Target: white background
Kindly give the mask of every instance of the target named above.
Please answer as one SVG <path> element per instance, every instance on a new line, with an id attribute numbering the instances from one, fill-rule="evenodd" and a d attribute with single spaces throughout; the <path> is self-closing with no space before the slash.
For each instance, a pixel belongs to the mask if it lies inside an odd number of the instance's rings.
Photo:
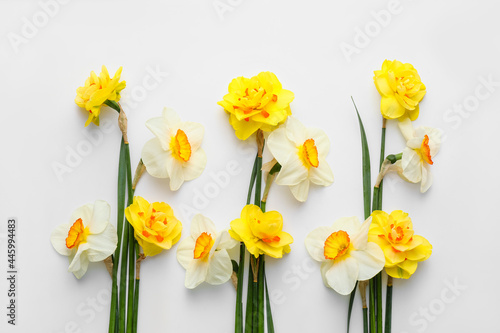
<path id="1" fill-rule="evenodd" d="M 379 111 L 380 97 L 373 83 L 373 71 L 379 69 L 384 59 L 395 59 L 415 65 L 428 89 L 415 124 L 442 128 L 446 138 L 432 168 L 435 180 L 430 190 L 422 196 L 418 185 L 406 184 L 393 175 L 387 178 L 383 206 L 386 211 L 401 209 L 411 214 L 416 232 L 433 243 L 433 253 L 410 280 L 394 282 L 393 333 L 493 331 L 498 321 L 498 263 L 500 222 L 496 211 L 500 201 L 498 135 L 500 90 L 498 2 L 492 1 L 399 1 L 381 24 L 376 22 L 374 13 L 388 12 L 389 0 L 337 2 L 323 1 L 206 0 L 202 1 L 70 1 L 64 4 L 46 0 L 37 2 L 2 1 L 0 5 L 1 182 L 0 193 L 0 332 L 107 332 L 110 280 L 102 264 L 91 264 L 86 275 L 79 281 L 67 270 L 67 259 L 54 252 L 48 237 L 55 226 L 67 222 L 74 208 L 101 198 L 113 205 L 111 221 L 116 221 L 116 180 L 120 138 L 114 110 L 103 109 L 102 121 L 112 125 L 106 133 L 93 125 L 84 128 L 86 113 L 74 104 L 75 91 L 94 69 L 97 73 L 104 64 L 112 74 L 123 65 L 122 79 L 127 81 L 122 102 L 127 111 L 133 166 L 137 164 L 143 144 L 153 136 L 144 125 L 146 120 L 160 115 L 164 105 L 175 108 L 183 119 L 202 123 L 206 128 L 203 145 L 209 160 L 202 177 L 184 184 L 178 192 L 170 192 L 167 181 L 144 176 L 135 193 L 150 200 L 170 203 L 187 231 L 194 210 L 211 218 L 219 229 L 227 228 L 231 220 L 238 217 L 245 201 L 255 144 L 238 140 L 218 104 L 234 76 L 250 77 L 268 69 L 276 74 L 285 88 L 296 93 L 291 112 L 307 126 L 323 128 L 332 141 L 328 160 L 334 172 L 336 182 L 328 188 L 312 188 L 307 202 L 299 205 L 286 187 L 274 186 L 267 206 L 284 214 L 285 229 L 295 237 L 291 253 L 280 260 L 268 260 L 267 273 L 274 301 L 273 308 L 276 332 L 344 332 L 348 299 L 323 286 L 318 266 L 310 262 L 303 243 L 306 235 L 317 226 L 330 225 L 337 217 L 363 215 L 359 129 L 350 96 L 354 96 L 364 121 L 371 150 L 373 179 L 378 159 L 381 117 Z M 174 249 L 143 262 L 138 332 L 231 332 L 233 328 L 235 293 L 231 284 L 187 290 L 183 285 L 185 271 L 176 261 Z M 6 253 L 5 238 L 7 217 L 18 217 L 18 327 L 6 325 Z M 389 121 L 386 153 L 399 153 L 405 145 L 396 125 Z M 223 171 L 232 163 L 238 163 L 237 172 L 227 183 L 216 187 L 212 175 Z M 361 332 L 360 299 L 356 300 L 351 332 Z M 87 148 L 86 155 L 68 165 L 69 152 Z M 53 165 L 67 165 L 71 170 L 58 176 Z M 348 44 L 358 52 L 347 56 L 341 49 Z M 98 139 L 89 146 L 88 135 Z M 214 8 L 226 4 L 226 12 Z M 359 31 L 369 31 L 364 40 Z M 211 198 L 202 193 L 209 188 Z"/>

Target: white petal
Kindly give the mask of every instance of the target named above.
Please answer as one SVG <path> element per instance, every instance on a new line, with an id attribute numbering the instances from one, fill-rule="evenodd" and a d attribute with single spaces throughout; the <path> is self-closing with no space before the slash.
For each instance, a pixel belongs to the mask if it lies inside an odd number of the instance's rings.
<path id="1" fill-rule="evenodd" d="M 332 171 L 325 158 L 321 157 L 319 159 L 319 164 L 317 168 L 311 167 L 309 170 L 309 178 L 311 182 L 317 185 L 324 186 L 328 186 L 332 184 L 334 180 L 333 172 Z"/>
<path id="2" fill-rule="evenodd" d="M 146 167 L 148 173 L 152 176 L 158 178 L 168 178 L 167 162 L 170 157 L 171 159 L 171 152 L 164 149 L 157 138 L 147 141 L 142 150 L 141 157 L 143 162 Z"/>
<path id="3" fill-rule="evenodd" d="M 173 157 L 169 157 L 167 160 L 167 168 L 170 180 L 170 189 L 173 191 L 177 191 L 183 183 L 184 182 L 184 178 L 183 169 L 181 164 L 182 163 L 178 161 Z"/>
<path id="4" fill-rule="evenodd" d="M 177 248 L 177 259 L 180 264 L 187 270 L 190 264 L 194 259 L 194 250 L 196 241 L 192 236 L 188 236 L 181 241 Z"/>
<path id="5" fill-rule="evenodd" d="M 309 179 L 305 179 L 297 185 L 292 185 L 291 184 L 290 189 L 293 195 L 297 200 L 301 202 L 305 202 L 307 200 L 309 189 L 310 182 Z"/>
<path id="6" fill-rule="evenodd" d="M 402 134 L 406 141 L 407 141 L 414 137 L 414 134 L 415 132 L 413 128 L 413 124 L 409 117 L 407 117 L 402 121 L 398 121 L 398 126 Z"/>
<path id="7" fill-rule="evenodd" d="M 217 235 L 217 239 L 219 239 L 220 240 L 217 247 L 216 248 L 217 250 L 226 249 L 231 249 L 238 245 L 240 243 L 239 242 L 232 238 L 229 234 L 227 230 L 226 230 L 219 232 Z"/>
<path id="8" fill-rule="evenodd" d="M 95 262 L 102 261 L 113 253 L 116 249 L 118 240 L 116 228 L 110 223 L 108 223 L 103 232 L 95 235 L 91 234 L 87 236 L 87 241 L 89 248 L 87 251 L 88 258 L 91 262 Z"/>
<path id="9" fill-rule="evenodd" d="M 203 149 L 199 149 L 193 152 L 188 162 L 184 163 L 182 167 L 184 181 L 188 181 L 194 179 L 200 176 L 203 172 L 206 166 L 207 158 L 206 154 Z"/>
<path id="10" fill-rule="evenodd" d="M 358 232 L 355 234 L 351 236 L 351 241 L 355 249 L 359 250 L 363 250 L 366 248 L 368 240 L 368 235 L 369 229 L 372 219 L 371 215 L 370 217 L 363 222 Z"/>
<path id="11" fill-rule="evenodd" d="M 422 177 L 421 170 L 422 166 L 422 162 L 420 157 L 413 149 L 406 147 L 403 151 L 402 159 L 401 165 L 403 169 L 403 174 L 406 179 L 411 182 L 414 183 L 420 182 Z"/>
<path id="12" fill-rule="evenodd" d="M 383 268 L 385 264 L 385 257 L 383 252 L 379 246 L 376 243 L 370 242 L 367 245 L 365 250 L 361 251 L 351 251 L 350 253 L 353 258 L 355 258 L 358 263 L 359 269 L 359 275 L 357 279 L 361 281 L 370 279 L 380 272 Z"/>
<path id="13" fill-rule="evenodd" d="M 298 152 L 296 145 L 291 141 L 290 141 L 286 135 L 286 131 L 284 127 L 280 127 L 272 132 L 269 136 L 267 142 L 267 146 L 270 152 L 277 161 L 282 165 L 286 163 L 290 155 Z"/>
<path id="14" fill-rule="evenodd" d="M 196 287 L 200 284 L 205 281 L 208 272 L 209 262 L 206 260 L 195 259 L 197 260 L 192 260 L 187 269 L 186 273 L 185 284 L 186 288 L 192 289 Z"/>
<path id="15" fill-rule="evenodd" d="M 169 150 L 170 136 L 169 128 L 166 121 L 163 117 L 157 117 L 150 119 L 146 122 L 146 125 L 151 132 L 153 133 L 164 151 Z"/>
<path id="16" fill-rule="evenodd" d="M 190 231 L 191 236 L 196 240 L 203 232 L 210 234 L 211 234 L 212 238 L 215 239 L 217 234 L 215 225 L 210 219 L 206 217 L 201 214 L 198 214 L 193 217 L 191 224 Z"/>
<path id="17" fill-rule="evenodd" d="M 282 185 L 297 185 L 308 177 L 308 171 L 299 158 L 297 154 L 291 154 L 286 162 L 282 167 L 275 180 L 277 184 Z"/>
<path id="18" fill-rule="evenodd" d="M 162 116 L 165 121 L 166 125 L 171 129 L 175 129 L 175 133 L 177 130 L 181 125 L 181 120 L 178 114 L 177 113 L 173 108 L 165 107 L 162 112 Z"/>
<path id="19" fill-rule="evenodd" d="M 183 122 L 181 128 L 184 131 L 188 138 L 189 144 L 191 145 L 191 149 L 193 152 L 197 150 L 200 146 L 202 142 L 204 135 L 204 128 L 201 124 L 193 122 Z"/>
<path id="20" fill-rule="evenodd" d="M 93 213 L 93 208 L 94 204 L 90 203 L 76 209 L 71 215 L 69 223 L 73 226 L 74 222 L 80 218 L 82 219 L 82 222 L 85 227 L 89 225 L 91 221 Z"/>
<path id="21" fill-rule="evenodd" d="M 342 295 L 349 295 L 354 288 L 359 275 L 359 267 L 357 262 L 353 257 L 349 257 L 342 260 L 334 261 L 333 266 L 326 272 L 325 277 L 329 285 L 337 292 Z"/>
<path id="22" fill-rule="evenodd" d="M 352 237 L 358 233 L 360 229 L 361 225 L 358 218 L 354 216 L 352 217 L 343 217 L 336 220 L 334 222 L 332 226 L 333 232 L 335 232 L 341 230 L 345 231 L 349 236 L 350 237 Z"/>
<path id="23" fill-rule="evenodd" d="M 67 271 L 73 272 L 77 278 L 81 278 L 86 271 L 88 266 L 89 261 L 87 257 L 86 250 L 88 250 L 88 243 L 83 243 L 78 246 L 77 251 L 74 251 L 69 257 L 70 264 Z"/>
<path id="24" fill-rule="evenodd" d="M 110 210 L 111 210 L 110 206 L 106 201 L 100 200 L 96 200 L 93 206 L 93 212 L 91 220 L 88 226 L 91 234 L 98 234 L 104 231 L 109 223 L 110 215 Z"/>
<path id="25" fill-rule="evenodd" d="M 421 186 L 420 191 L 421 193 L 425 193 L 430 187 L 432 185 L 433 179 L 432 173 L 431 173 L 429 165 L 425 164 L 424 164 L 421 169 L 422 173 Z"/>
<path id="26" fill-rule="evenodd" d="M 330 141 L 328 137 L 325 132 L 321 129 L 313 128 L 308 128 L 306 132 L 306 137 L 314 139 L 316 147 L 317 147 L 319 156 L 321 156 L 325 157 L 328 153 L 330 149 Z"/>
<path id="27" fill-rule="evenodd" d="M 334 231 L 332 227 L 326 227 L 322 226 L 324 227 L 319 227 L 315 229 L 308 234 L 305 239 L 305 245 L 308 252 L 313 259 L 320 262 L 324 262 L 327 261 L 324 254 L 324 247 L 326 239 L 331 235 Z"/>
<path id="28" fill-rule="evenodd" d="M 86 272 L 88 268 L 89 262 L 89 261 L 85 252 L 80 255 L 78 262 L 78 265 L 73 266 L 70 270 L 69 268 L 68 271 L 72 272 L 77 279 L 80 279 Z"/>
<path id="29" fill-rule="evenodd" d="M 232 274 L 232 265 L 231 260 L 226 250 L 222 249 L 224 250 L 216 251 L 210 259 L 206 282 L 213 285 L 218 285 L 227 282 L 230 278 Z"/>
<path id="30" fill-rule="evenodd" d="M 68 233 L 72 225 L 68 224 L 63 224 L 58 226 L 53 230 L 53 231 L 50 238 L 52 245 L 56 251 L 60 254 L 65 256 L 69 256 L 71 254 L 72 250 L 66 247 L 66 238 L 68 237 Z"/>
<path id="31" fill-rule="evenodd" d="M 334 263 L 333 260 L 328 260 L 323 262 L 320 269 L 323 282 L 326 287 L 334 289 L 329 285 L 329 284 L 326 277 L 326 273 L 331 269 Z"/>
<path id="32" fill-rule="evenodd" d="M 412 149 L 420 149 L 422 144 L 422 141 L 425 139 L 422 137 L 414 137 L 407 141 L 407 147 Z"/>
<path id="33" fill-rule="evenodd" d="M 307 129 L 306 128 L 299 120 L 292 116 L 289 116 L 287 119 L 285 129 L 286 127 L 286 134 L 289 140 L 293 142 L 296 146 L 300 146 L 304 144 L 304 142 L 308 139 L 307 134 Z"/>

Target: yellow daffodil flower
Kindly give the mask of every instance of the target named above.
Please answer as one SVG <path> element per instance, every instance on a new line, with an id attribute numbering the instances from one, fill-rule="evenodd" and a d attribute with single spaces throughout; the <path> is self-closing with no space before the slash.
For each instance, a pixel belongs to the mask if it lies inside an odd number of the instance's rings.
<path id="1" fill-rule="evenodd" d="M 416 271 L 418 263 L 428 259 L 432 252 L 432 245 L 423 237 L 414 234 L 413 226 L 408 214 L 400 210 L 396 210 L 389 214 L 383 211 L 374 211 L 372 214 L 372 222 L 369 232 L 369 241 L 377 243 L 383 251 L 386 260 L 385 269 L 388 275 L 395 278 L 407 279 Z"/>
<path id="2" fill-rule="evenodd" d="M 165 108 L 161 117 L 154 118 L 147 121 L 146 125 L 156 137 L 150 140 L 144 145 L 141 156 L 147 171 L 151 176 L 159 178 L 170 178 L 170 189 L 174 191 L 178 190 L 183 183 L 198 177 L 202 174 L 207 162 L 207 158 L 204 150 L 200 147 L 204 134 L 204 129 L 202 125 L 194 122 L 182 122 L 176 112 L 170 108 Z"/>
<path id="3" fill-rule="evenodd" d="M 385 262 L 384 254 L 378 245 L 372 241 L 368 241 L 368 233 L 370 226 L 371 218 L 369 218 L 361 224 L 357 217 L 345 217 L 335 221 L 331 227 L 321 227 L 317 228 L 307 235 L 305 241 L 305 245 L 308 252 L 313 259 L 321 263 L 321 273 L 325 286 L 333 289 L 340 294 L 347 295 L 351 293 L 355 286 L 356 282 L 370 279 L 382 270 Z"/>
<path id="4" fill-rule="evenodd" d="M 307 128 L 295 118 L 290 116 L 284 125 L 271 133 L 267 141 L 267 146 L 270 152 L 282 167 L 278 175 L 275 180 L 277 184 L 290 186 L 291 191 L 295 198 L 302 202 L 307 200 L 309 190 L 310 182 L 317 185 L 328 186 L 332 184 L 334 179 L 333 174 L 326 160 L 326 156 L 330 148 L 330 142 L 323 130 L 311 128 Z"/>
<path id="5" fill-rule="evenodd" d="M 227 251 L 239 243 L 230 237 L 228 231 L 217 232 L 214 223 L 209 219 L 198 213 L 192 220 L 190 231 L 190 235 L 182 240 L 177 249 L 177 259 L 182 266 L 186 269 L 185 286 L 190 289 L 194 288 L 205 281 L 210 284 L 215 285 L 223 284 L 229 280 L 233 271 L 231 260 Z"/>
<path id="6" fill-rule="evenodd" d="M 99 118 L 101 106 L 108 100 L 118 102 L 120 99 L 120 92 L 127 86 L 125 81 L 120 81 L 120 77 L 122 70 L 122 66 L 117 70 L 113 78 L 110 78 L 109 74 L 105 66 L 102 66 L 102 71 L 98 77 L 92 70 L 90 77 L 86 80 L 85 85 L 77 89 L 77 95 L 75 99 L 75 103 L 89 112 L 89 116 L 85 124 L 87 127 L 92 121 L 95 125 L 99 125 Z"/>
<path id="7" fill-rule="evenodd" d="M 51 233 L 51 242 L 55 250 L 62 255 L 69 257 L 70 264 L 68 270 L 74 274 L 79 279 L 86 273 L 89 262 L 95 262 L 102 261 L 108 257 L 115 251 L 118 240 L 116 229 L 113 225 L 109 223 L 110 211 L 110 207 L 108 203 L 98 199 L 94 204 L 88 204 L 81 207 L 74 211 L 70 219 L 70 223 L 60 225 Z"/>
<path id="8" fill-rule="evenodd" d="M 280 124 L 284 122 L 291 113 L 289 104 L 293 101 L 294 95 L 291 91 L 283 89 L 281 84 L 274 73 L 268 72 L 262 72 L 259 74 L 249 79 L 244 77 L 240 77 L 233 79 L 229 86 L 229 93 L 224 96 L 222 101 L 218 102 L 230 116 L 229 121 L 235 131 L 237 137 L 242 140 L 246 140 L 251 135 L 259 129 L 268 132 L 273 130 Z"/>
<path id="9" fill-rule="evenodd" d="M 293 241 L 292 235 L 282 231 L 283 223 L 283 219 L 281 214 L 276 211 L 272 211 L 263 213 L 261 209 L 255 205 L 246 205 L 242 210 L 240 218 L 233 220 L 230 225 L 229 235 L 239 242 L 244 242 L 247 249 L 256 258 L 260 255 L 265 254 L 275 258 L 280 258 L 286 253 L 290 252 L 290 245 Z"/>
<path id="10" fill-rule="evenodd" d="M 181 236 L 182 226 L 181 222 L 175 217 L 172 208 L 167 204 L 163 202 L 155 202 L 151 204 L 143 198 L 139 196 L 135 196 L 131 205 L 125 209 L 125 215 L 128 221 L 133 227 L 135 232 L 134 235 L 139 244 L 143 248 L 145 256 L 153 256 L 158 254 L 163 250 L 169 250 L 174 244 L 178 242 Z"/>
<path id="11" fill-rule="evenodd" d="M 381 112 L 384 118 L 389 119 L 397 119 L 402 120 L 408 117 L 413 121 L 417 119 L 419 114 L 419 103 L 423 98 L 426 92 L 426 87 L 421 81 L 420 77 L 416 69 L 409 63 L 404 64 L 396 60 L 393 61 L 385 60 L 381 70 L 374 71 L 374 81 L 377 89 L 382 97 L 381 104 Z"/>

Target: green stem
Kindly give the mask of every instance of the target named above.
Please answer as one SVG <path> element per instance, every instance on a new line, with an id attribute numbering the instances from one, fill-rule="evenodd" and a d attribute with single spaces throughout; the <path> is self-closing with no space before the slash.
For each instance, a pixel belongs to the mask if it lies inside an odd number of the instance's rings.
<path id="1" fill-rule="evenodd" d="M 126 321 L 125 323 L 126 315 L 126 305 L 127 277 L 128 250 L 129 230 L 128 223 L 124 226 L 123 233 L 123 237 L 121 253 L 122 253 L 122 258 L 120 276 L 119 304 L 119 308 L 118 329 L 119 332 L 125 332 L 126 326 Z"/>
<path id="2" fill-rule="evenodd" d="M 264 333 L 264 279 L 265 281 L 264 274 L 264 266 L 265 262 L 264 255 L 260 255 L 259 258 L 258 273 L 258 333 Z"/>
<path id="3" fill-rule="evenodd" d="M 235 333 L 243 333 L 243 304 L 242 300 L 243 286 L 244 271 L 245 259 L 246 252 L 245 251 L 245 246 L 242 241 L 240 244 L 240 253 L 238 266 L 237 279 L 236 311 L 235 316 Z M 257 168 L 257 163 L 258 156 L 256 155 L 253 166 L 248 191 L 246 205 L 250 204 L 251 200 L 251 196 L 255 182 L 256 178 Z M 245 332 L 248 332 L 247 327 L 250 328 L 248 324 L 248 309 L 249 307 L 248 302 L 249 296 L 247 296 L 247 324 L 245 328 Z"/>
<path id="4" fill-rule="evenodd" d="M 382 317 L 383 313 L 382 302 L 382 274 L 380 271 L 375 278 L 375 282 L 377 290 L 376 292 L 377 302 L 376 311 L 377 309 L 377 331 L 378 333 L 382 333 L 383 320 Z"/>
<path id="5" fill-rule="evenodd" d="M 245 329 L 245 333 L 253 333 L 253 321 L 252 317 L 253 311 L 253 278 L 251 261 L 255 259 L 254 258 L 252 254 L 250 254 L 249 265 L 248 264 L 249 269 L 248 278 L 247 301 L 246 306 Z"/>
<path id="6" fill-rule="evenodd" d="M 269 294 L 267 284 L 267 279 L 265 273 L 265 266 L 263 267 L 264 275 L 265 286 L 266 302 L 266 311 L 267 327 L 268 333 L 274 333 L 274 327 L 271 308 L 269 297 Z"/>
<path id="7" fill-rule="evenodd" d="M 356 290 L 358 285 L 358 281 L 357 280 L 354 288 L 350 295 L 349 303 L 348 308 L 347 327 L 347 333 L 349 333 L 350 326 L 350 322 L 353 306 L 356 293 Z"/>
<path id="8" fill-rule="evenodd" d="M 365 306 L 363 309 L 363 331 L 364 333 L 368 333 L 368 310 Z"/>
<path id="9" fill-rule="evenodd" d="M 134 303 L 135 274 L 136 250 L 134 234 L 134 230 L 131 224 L 127 222 L 129 238 L 128 240 L 129 244 L 129 253 L 128 257 L 129 261 L 128 266 L 128 289 L 127 312 L 127 331 L 131 333 L 133 325 Z M 130 158 L 130 150 L 127 144 L 126 150 L 127 172 L 127 180 L 128 200 L 127 207 L 133 203 L 134 190 L 132 187 L 132 172 Z"/>
<path id="10" fill-rule="evenodd" d="M 254 204 L 260 207 L 261 207 L 261 197 L 262 193 L 261 189 L 262 185 L 262 157 L 257 156 L 257 161 L 256 180 L 255 191 Z"/>
<path id="11" fill-rule="evenodd" d="M 115 333 L 117 327 L 116 323 L 118 316 L 118 283 L 117 279 L 120 260 L 120 254 L 121 244 L 124 222 L 125 189 L 126 181 L 125 149 L 126 145 L 122 137 L 120 149 L 119 161 L 117 195 L 118 200 L 117 204 L 118 208 L 117 213 L 117 227 L 118 243 L 113 258 L 112 294 L 110 310 L 109 333 Z"/>
<path id="12" fill-rule="evenodd" d="M 382 333 L 383 322 L 382 291 L 382 272 L 379 272 L 375 278 L 376 298 L 377 303 L 376 307 L 377 321 L 377 332 Z M 381 145 L 380 152 L 379 173 L 383 163 L 385 159 L 385 150 L 386 128 L 386 120 L 384 117 L 383 121 L 381 133 Z M 382 180 L 377 190 L 377 191 L 374 190 L 374 200 L 373 209 L 382 210 L 383 181 Z M 375 203 L 375 191 L 377 194 L 377 200 Z"/>
<path id="13" fill-rule="evenodd" d="M 135 282 L 135 288 L 134 301 L 133 318 L 133 322 L 132 333 L 137 333 L 138 313 L 138 309 L 139 291 L 140 279 L 136 279 Z"/>
<path id="14" fill-rule="evenodd" d="M 376 304 L 375 300 L 376 298 L 374 282 L 373 278 L 369 280 L 369 319 L 370 319 L 369 323 L 370 333 L 376 333 Z"/>
<path id="15" fill-rule="evenodd" d="M 139 292 L 140 278 L 139 274 L 136 274 L 135 287 L 134 299 L 133 312 L 133 322 L 132 333 L 137 333 L 138 319 L 138 314 L 139 296 Z M 137 242 L 135 242 L 135 246 L 136 260 L 139 260 L 140 256 L 140 254 L 139 256 L 140 250 L 139 246 Z"/>
<path id="16" fill-rule="evenodd" d="M 390 276 L 388 276 L 387 284 L 386 297 L 386 307 L 385 328 L 385 333 L 391 333 L 392 323 L 392 300 L 393 282 L 393 278 Z"/>

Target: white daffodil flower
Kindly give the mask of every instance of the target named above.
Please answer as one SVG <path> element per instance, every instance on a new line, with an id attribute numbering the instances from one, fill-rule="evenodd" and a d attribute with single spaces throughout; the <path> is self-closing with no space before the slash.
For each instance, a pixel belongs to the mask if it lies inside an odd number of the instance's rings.
<path id="1" fill-rule="evenodd" d="M 205 281 L 210 284 L 217 285 L 227 282 L 231 277 L 233 270 L 231 260 L 227 251 L 237 245 L 237 241 L 230 237 L 226 230 L 218 233 L 213 222 L 201 214 L 197 214 L 192 221 L 189 236 L 182 240 L 177 249 L 177 260 L 186 270 L 185 286 L 191 290 Z"/>
<path id="2" fill-rule="evenodd" d="M 369 280 L 383 269 L 385 262 L 384 253 L 378 245 L 372 242 L 368 242 L 368 233 L 371 221 L 371 216 L 361 225 L 357 217 L 345 217 L 335 221 L 331 227 L 319 227 L 308 234 L 305 240 L 305 245 L 309 254 L 315 260 L 321 263 L 321 272 L 324 284 L 333 289 L 340 294 L 347 295 L 351 293 L 354 288 L 357 281 Z"/>
<path id="3" fill-rule="evenodd" d="M 68 256 L 70 264 L 68 270 L 74 274 L 79 280 L 86 273 L 89 262 L 95 262 L 102 261 L 108 257 L 115 251 L 118 240 L 116 228 L 109 222 L 110 212 L 110 207 L 108 203 L 98 199 L 94 204 L 88 204 L 81 207 L 74 211 L 70 219 L 70 223 L 59 225 L 52 233 L 51 238 L 51 242 L 55 250 L 62 255 Z"/>
<path id="4" fill-rule="evenodd" d="M 147 171 L 151 176 L 159 178 L 170 178 L 170 189 L 174 191 L 178 190 L 183 183 L 198 177 L 201 175 L 206 165 L 207 160 L 205 152 L 200 147 L 204 133 L 204 129 L 202 125 L 194 122 L 182 122 L 176 112 L 170 108 L 165 108 L 161 117 L 153 118 L 147 121 L 146 125 L 156 137 L 145 144 L 142 151 L 141 157 Z"/>
<path id="5" fill-rule="evenodd" d="M 437 129 L 428 127 L 419 127 L 414 130 L 411 121 L 408 119 L 399 124 L 400 129 L 407 142 L 407 147 L 403 150 L 401 160 L 397 161 L 393 167 L 404 180 L 413 183 L 421 183 L 420 191 L 423 193 L 427 191 L 432 184 L 433 178 L 429 167 L 434 164 L 433 160 L 439 151 L 441 143 L 441 131 Z"/>
<path id="6" fill-rule="evenodd" d="M 307 128 L 294 117 L 289 116 L 285 124 L 271 133 L 267 141 L 267 146 L 272 155 L 282 167 L 275 180 L 277 184 L 289 186 L 294 197 L 299 201 L 303 202 L 307 200 L 309 190 L 310 182 L 317 185 L 328 186 L 332 184 L 334 179 L 332 171 L 325 158 L 329 151 L 330 147 L 330 142 L 323 130 L 312 128 Z"/>

